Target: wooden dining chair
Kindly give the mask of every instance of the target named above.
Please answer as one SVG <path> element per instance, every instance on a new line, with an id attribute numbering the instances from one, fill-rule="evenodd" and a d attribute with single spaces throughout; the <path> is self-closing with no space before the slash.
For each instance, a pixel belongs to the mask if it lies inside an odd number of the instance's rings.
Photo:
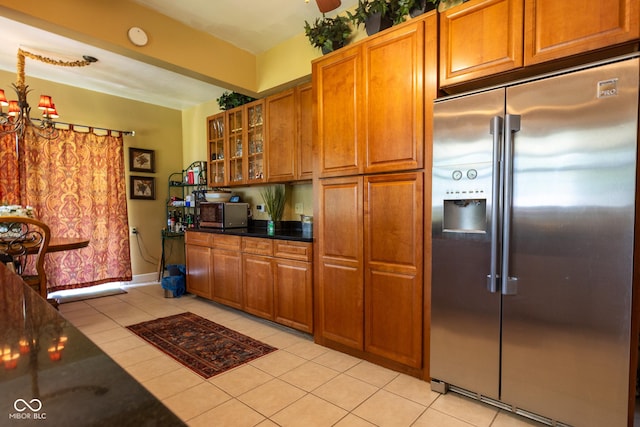
<path id="1" fill-rule="evenodd" d="M 24 281 L 45 299 L 47 299 L 47 281 L 44 266 L 44 256 L 47 251 L 50 239 L 50 230 L 47 225 L 33 218 L 16 216 L 0 216 L 0 260 L 22 277 Z M 29 257 L 35 258 L 33 264 L 27 262 Z"/>

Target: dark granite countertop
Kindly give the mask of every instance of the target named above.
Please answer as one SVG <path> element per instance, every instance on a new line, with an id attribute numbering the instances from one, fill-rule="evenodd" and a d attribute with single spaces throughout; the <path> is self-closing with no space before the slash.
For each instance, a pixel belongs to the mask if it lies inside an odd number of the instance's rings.
<path id="1" fill-rule="evenodd" d="M 4 351 L 3 360 L 0 366 L 0 415 L 5 421 L 0 424 L 7 426 L 42 426 L 46 425 L 63 426 L 186 426 L 182 421 L 81 332 L 67 321 L 62 315 L 30 288 L 17 276 L 0 263 L 0 334 Z M 55 351 L 56 343 L 64 347 L 60 352 Z M 13 356 L 6 356 L 8 348 Z"/>
<path id="2" fill-rule="evenodd" d="M 226 229 L 208 228 L 196 228 L 188 229 L 187 232 L 194 231 L 221 234 L 234 235 L 275 239 L 308 242 L 313 242 L 313 237 L 311 232 L 303 232 L 301 221 L 283 221 L 281 228 L 275 230 L 273 235 L 268 234 L 267 229 L 267 221 L 261 220 L 251 220 L 248 228 L 230 228 Z"/>

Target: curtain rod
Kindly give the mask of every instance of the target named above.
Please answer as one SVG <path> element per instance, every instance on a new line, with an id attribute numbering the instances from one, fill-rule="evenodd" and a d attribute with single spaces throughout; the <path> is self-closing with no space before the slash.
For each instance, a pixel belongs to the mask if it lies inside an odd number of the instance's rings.
<path id="1" fill-rule="evenodd" d="M 54 126 L 58 125 L 62 125 L 67 126 L 71 129 L 78 127 L 87 128 L 89 132 L 94 133 L 95 130 L 99 130 L 106 131 L 109 133 L 113 132 L 117 132 L 124 136 L 135 136 L 135 131 L 129 131 L 117 130 L 85 125 L 77 124 L 62 122 L 56 121 L 52 122 Z M 40 119 L 31 119 L 32 121 L 41 123 L 44 122 Z"/>

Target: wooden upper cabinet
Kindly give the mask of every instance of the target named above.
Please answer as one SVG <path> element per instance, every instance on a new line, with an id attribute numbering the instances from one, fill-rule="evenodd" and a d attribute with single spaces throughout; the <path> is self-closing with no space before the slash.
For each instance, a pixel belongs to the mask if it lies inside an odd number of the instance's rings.
<path id="1" fill-rule="evenodd" d="M 446 87 L 499 74 L 529 66 L 575 56 L 635 41 L 640 37 L 639 22 L 640 17 L 639 2 L 635 0 L 472 0 L 452 8 L 440 14 L 440 86 Z"/>
<path id="2" fill-rule="evenodd" d="M 208 162 L 208 182 L 212 185 L 218 186 L 226 184 L 225 163 L 224 157 L 225 147 L 225 114 L 224 112 L 208 117 L 207 118 L 207 136 Z"/>
<path id="3" fill-rule="evenodd" d="M 398 170 L 417 169 L 423 167 L 424 141 L 424 96 L 423 91 L 425 43 L 424 24 L 421 20 L 410 25 L 405 25 L 372 39 L 363 45 L 363 58 L 364 74 L 363 107 L 365 134 L 365 172 L 370 173 Z"/>
<path id="4" fill-rule="evenodd" d="M 639 24 L 639 1 L 633 0 L 525 0 L 525 30 L 524 61 L 525 65 L 534 64 L 595 50 L 631 41 L 640 37 Z"/>
<path id="5" fill-rule="evenodd" d="M 459 6 L 451 8 L 440 14 L 440 85 L 444 87 L 467 81 L 489 76 L 522 67 L 523 63 L 523 0 L 472 0 Z"/>
<path id="6" fill-rule="evenodd" d="M 296 137 L 297 132 L 296 119 L 296 93 L 294 88 L 266 98 L 266 129 L 268 142 L 267 151 L 267 180 L 272 182 L 293 181 L 296 176 L 296 154 L 297 150 Z"/>
<path id="7" fill-rule="evenodd" d="M 297 87 L 298 102 L 297 105 L 298 135 L 298 147 L 297 152 L 298 158 L 297 179 L 304 180 L 312 179 L 313 173 L 313 97 L 312 84 L 308 83 Z"/>
<path id="8" fill-rule="evenodd" d="M 360 93 L 362 73 L 360 44 L 353 47 L 344 47 L 313 62 L 312 67 L 312 76 L 316 110 L 315 133 L 317 138 L 314 142 L 318 145 L 313 149 L 317 154 L 317 167 L 321 177 L 325 177 L 357 174 L 363 172 L 362 157 L 360 146 L 361 128 L 360 112 L 361 108 L 361 97 Z"/>
<path id="9" fill-rule="evenodd" d="M 425 68 L 425 31 L 437 33 L 436 13 L 432 12 L 419 19 L 414 19 L 368 38 L 350 47 L 342 48 L 313 62 L 313 78 L 316 118 L 314 154 L 320 178 L 383 172 L 420 169 L 424 166 Z"/>
<path id="10" fill-rule="evenodd" d="M 264 182 L 264 152 L 265 148 L 264 129 L 264 100 L 259 100 L 225 111 L 225 119 L 224 133 L 226 141 L 224 155 L 227 173 L 225 182 L 229 185 L 239 185 Z"/>

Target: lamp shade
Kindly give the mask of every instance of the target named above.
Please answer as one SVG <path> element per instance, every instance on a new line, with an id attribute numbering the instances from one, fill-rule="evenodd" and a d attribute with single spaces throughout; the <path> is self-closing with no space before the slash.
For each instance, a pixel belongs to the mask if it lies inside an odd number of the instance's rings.
<path id="1" fill-rule="evenodd" d="M 47 95 L 42 95 L 41 94 L 39 103 L 38 108 L 42 110 L 46 110 L 52 108 L 52 104 L 53 104 L 51 97 Z"/>
<path id="2" fill-rule="evenodd" d="M 19 105 L 17 100 L 13 100 L 9 101 L 9 106 L 8 115 L 11 116 L 15 116 L 19 115 L 20 111 Z"/>
<path id="3" fill-rule="evenodd" d="M 0 89 L 0 106 L 7 106 L 9 105 L 7 100 L 3 89 Z"/>
<path id="4" fill-rule="evenodd" d="M 59 116 L 55 107 L 55 104 L 52 104 L 52 107 L 47 109 L 43 111 L 43 116 L 55 119 L 56 118 L 60 117 Z"/>

